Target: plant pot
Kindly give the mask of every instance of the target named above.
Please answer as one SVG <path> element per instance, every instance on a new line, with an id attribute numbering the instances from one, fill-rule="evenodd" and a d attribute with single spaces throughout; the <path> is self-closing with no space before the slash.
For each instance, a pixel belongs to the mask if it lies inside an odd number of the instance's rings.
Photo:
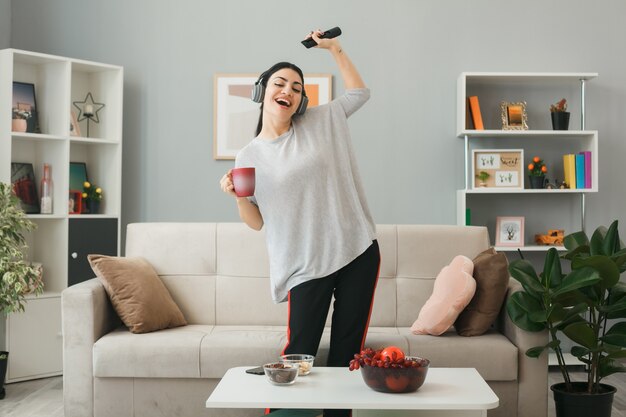
<path id="1" fill-rule="evenodd" d="M 4 383 L 6 375 L 8 360 L 8 358 L 9 352 L 4 351 L 0 351 L 0 400 L 5 398 L 5 394 Z"/>
<path id="2" fill-rule="evenodd" d="M 17 132 L 26 132 L 27 130 L 27 120 L 23 119 L 12 119 L 12 131 Z"/>
<path id="3" fill-rule="evenodd" d="M 531 190 L 532 189 L 543 189 L 545 184 L 545 176 L 541 175 L 543 176 L 529 176 L 529 181 Z"/>
<path id="4" fill-rule="evenodd" d="M 100 205 L 100 201 L 91 200 L 87 200 L 86 205 L 89 214 L 99 214 Z"/>
<path id="5" fill-rule="evenodd" d="M 551 112 L 551 115 L 553 130 L 568 130 L 570 114 L 569 112 Z"/>
<path id="6" fill-rule="evenodd" d="M 560 383 L 550 386 L 554 397 L 556 412 L 556 417 L 586 417 L 590 416 L 599 417 L 610 417 L 612 408 L 613 399 L 616 388 L 610 385 L 604 384 L 600 384 L 600 392 L 596 394 L 589 394 L 586 392 L 587 386 L 587 382 L 572 382 L 573 392 L 569 392 L 565 391 L 565 383 Z"/>

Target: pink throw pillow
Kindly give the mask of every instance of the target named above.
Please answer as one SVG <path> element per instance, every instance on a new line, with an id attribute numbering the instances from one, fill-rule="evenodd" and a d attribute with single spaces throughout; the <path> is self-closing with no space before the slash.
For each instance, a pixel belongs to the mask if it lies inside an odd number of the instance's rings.
<path id="1" fill-rule="evenodd" d="M 473 271 L 473 261 L 465 256 L 460 255 L 455 257 L 449 265 L 442 268 L 435 281 L 432 294 L 420 311 L 418 318 L 411 327 L 411 331 L 415 334 L 428 334 L 438 336 L 448 330 L 453 324 L 461 312 L 471 300 L 476 290 L 476 282 L 472 275 Z"/>

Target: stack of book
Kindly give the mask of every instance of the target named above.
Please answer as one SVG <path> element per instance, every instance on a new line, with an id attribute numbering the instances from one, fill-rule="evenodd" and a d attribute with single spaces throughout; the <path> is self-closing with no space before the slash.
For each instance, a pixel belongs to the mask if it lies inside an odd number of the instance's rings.
<path id="1" fill-rule="evenodd" d="M 591 167 L 591 151 L 583 151 L 576 154 L 569 154 L 563 155 L 564 171 L 564 177 L 569 189 L 579 189 L 592 188 Z"/>

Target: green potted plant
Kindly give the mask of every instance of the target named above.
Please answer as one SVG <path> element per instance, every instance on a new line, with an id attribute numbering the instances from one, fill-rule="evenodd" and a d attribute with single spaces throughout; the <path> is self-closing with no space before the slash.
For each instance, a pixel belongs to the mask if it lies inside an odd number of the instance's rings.
<path id="1" fill-rule="evenodd" d="M 509 316 L 515 325 L 527 331 L 549 331 L 549 344 L 530 348 L 525 354 L 530 357 L 537 357 L 549 347 L 554 350 L 564 382 L 552 386 L 557 413 L 557 417 L 585 416 L 610 417 L 613 396 L 616 388 L 600 382 L 603 378 L 617 372 L 626 372 L 626 367 L 619 362 L 626 356 L 626 283 L 620 281 L 620 276 L 626 269 L 626 250 L 619 238 L 617 219 L 607 228 L 597 227 L 590 240 L 584 232 L 577 232 L 566 236 L 563 241 L 568 252 L 560 257 L 554 247 L 547 252 L 543 272 L 538 275 L 531 263 L 522 259 L 511 262 L 509 269 L 512 276 L 522 284 L 523 290 L 513 294 L 506 307 Z M 587 366 L 587 380 L 583 382 L 573 382 L 564 361 L 561 339 L 564 335 L 576 344 L 570 353 Z M 560 258 L 570 262 L 571 272 L 563 275 Z"/>
<path id="2" fill-rule="evenodd" d="M 101 188 L 85 180 L 83 187 L 82 199 L 85 204 L 87 208 L 87 212 L 93 214 L 98 214 L 99 210 L 100 203 L 103 197 L 102 190 Z"/>
<path id="3" fill-rule="evenodd" d="M 12 110 L 12 131 L 19 132 L 27 132 L 27 121 L 31 116 L 31 111 L 24 110 L 14 107 Z"/>
<path id="4" fill-rule="evenodd" d="M 568 130 L 568 126 L 569 122 L 570 114 L 567 110 L 567 102 L 565 98 L 563 98 L 555 104 L 550 104 L 550 108 L 553 130 Z"/>
<path id="5" fill-rule="evenodd" d="M 25 296 L 32 291 L 36 294 L 40 294 L 43 290 L 43 284 L 39 278 L 39 274 L 23 257 L 23 251 L 26 247 L 23 233 L 35 229 L 35 224 L 28 219 L 19 205 L 18 200 L 12 192 L 12 186 L 0 182 L 0 318 L 13 312 L 24 311 Z M 4 383 L 8 358 L 8 352 L 0 350 L 0 400 L 5 397 Z"/>
<path id="6" fill-rule="evenodd" d="M 480 182 L 479 185 L 479 187 L 486 187 L 487 185 L 487 183 L 486 182 L 491 175 L 488 172 L 484 171 L 480 171 L 480 173 L 476 175 L 476 178 L 478 178 Z"/>
<path id="7" fill-rule="evenodd" d="M 547 168 L 543 160 L 539 156 L 535 156 L 532 161 L 528 166 L 528 173 L 530 185 L 530 188 L 535 189 L 540 189 L 544 188 L 545 180 L 545 175 L 547 172 Z"/>

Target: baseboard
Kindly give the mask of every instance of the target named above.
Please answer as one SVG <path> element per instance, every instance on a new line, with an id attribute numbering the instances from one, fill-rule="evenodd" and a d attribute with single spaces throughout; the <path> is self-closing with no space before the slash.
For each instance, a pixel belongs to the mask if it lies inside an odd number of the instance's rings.
<path id="1" fill-rule="evenodd" d="M 563 356 L 565 363 L 566 366 L 584 366 L 585 364 L 579 361 L 576 357 L 569 353 L 564 353 Z M 558 366 L 558 361 L 555 353 L 549 353 L 549 366 Z"/>

